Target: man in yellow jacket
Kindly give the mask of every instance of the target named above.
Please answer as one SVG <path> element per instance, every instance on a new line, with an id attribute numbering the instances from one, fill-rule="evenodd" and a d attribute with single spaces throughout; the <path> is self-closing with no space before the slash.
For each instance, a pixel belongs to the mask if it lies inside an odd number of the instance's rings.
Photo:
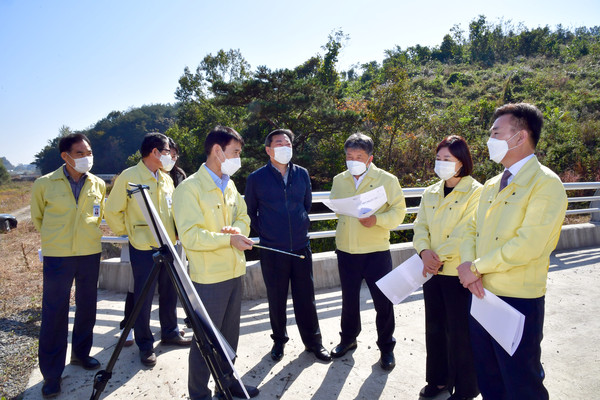
<path id="1" fill-rule="evenodd" d="M 106 221 L 113 232 L 117 235 L 127 235 L 129 239 L 130 260 L 134 278 L 134 299 L 136 303 L 139 299 L 144 285 L 154 265 L 152 247 L 158 246 L 136 200 L 127 195 L 128 183 L 142 184 L 149 187 L 148 193 L 173 244 L 176 238 L 172 207 L 172 198 L 174 187 L 171 177 L 160 168 L 172 165 L 168 137 L 160 133 L 149 133 L 144 136 L 140 149 L 142 159 L 138 164 L 123 171 L 116 179 L 106 204 Z M 176 314 L 177 294 L 166 269 L 162 267 L 157 277 L 159 296 L 159 316 L 161 328 L 161 344 L 188 346 L 192 341 L 182 337 L 179 331 Z M 134 325 L 134 337 L 140 351 L 140 359 L 143 364 L 150 367 L 156 365 L 156 356 L 154 350 L 154 340 L 150 327 L 150 315 L 152 303 L 152 294 L 143 299 L 143 305 Z M 149 293 L 154 294 L 156 282 L 154 282 Z"/>
<path id="2" fill-rule="evenodd" d="M 391 370 L 396 366 L 393 351 L 395 346 L 393 305 L 374 283 L 393 269 L 389 242 L 390 230 L 402 223 L 406 210 L 403 193 L 397 178 L 391 174 L 376 167 L 373 163 L 373 140 L 360 132 L 349 136 L 344 145 L 348 170 L 334 177 L 330 198 L 337 199 L 350 197 L 373 190 L 381 186 L 386 190 L 387 202 L 375 214 L 365 218 L 357 218 L 339 214 L 336 235 L 336 248 L 342 293 L 341 342 L 331 351 L 331 357 L 338 358 L 357 347 L 356 339 L 361 330 L 360 317 L 360 291 L 362 280 L 365 280 L 369 288 L 377 315 L 376 322 L 378 337 L 377 344 L 381 353 L 379 364 L 385 370 Z"/>
<path id="3" fill-rule="evenodd" d="M 471 317 L 470 322 L 471 339 L 480 390 L 484 399 L 548 399 L 548 393 L 543 384 L 544 372 L 541 362 L 541 343 L 543 330 L 544 302 L 550 254 L 557 244 L 567 205 L 567 197 L 562 183 L 557 175 L 539 163 L 534 154 L 543 126 L 543 115 L 535 106 L 525 103 L 504 105 L 496 110 L 488 146 L 491 159 L 505 166 L 505 172 L 485 182 L 473 219 L 466 231 L 461 253 L 462 264 L 458 266 L 459 277 L 463 285 L 480 298 L 484 296 L 484 288 L 497 295 L 525 315 L 525 323 L 522 340 L 512 357 Z"/>
<path id="4" fill-rule="evenodd" d="M 216 126 L 207 136 L 204 143 L 207 160 L 198 170 L 179 185 L 174 196 L 175 219 L 180 239 L 188 257 L 190 277 L 201 300 L 213 323 L 236 352 L 238 344 L 241 312 L 242 278 L 246 269 L 244 250 L 251 250 L 253 242 L 247 236 L 250 230 L 250 221 L 245 203 L 230 178 L 241 166 L 240 156 L 244 142 L 240 134 L 230 127 Z M 212 398 L 208 385 L 210 372 L 204 360 L 194 336 L 189 356 L 188 390 L 191 400 L 208 400 Z M 232 396 L 246 398 L 240 385 L 235 382 L 230 388 Z M 256 387 L 246 386 L 246 390 L 251 397 L 257 396 L 259 391 Z"/>
<path id="5" fill-rule="evenodd" d="M 31 206 L 32 222 L 41 235 L 43 262 L 43 285 L 42 318 L 39 342 L 39 366 L 44 379 L 42 393 L 45 398 L 56 397 L 60 392 L 60 380 L 65 365 L 68 331 L 68 315 L 71 287 L 74 279 L 76 288 L 76 309 L 72 337 L 71 364 L 81 366 L 86 369 L 97 369 L 101 364 L 94 358 L 89 356 L 93 341 L 93 329 L 96 317 L 97 286 L 101 249 L 101 232 L 99 228 L 104 210 L 105 184 L 103 180 L 88 172 L 92 167 L 93 159 L 90 141 L 84 134 L 70 134 L 60 139 L 59 144 L 60 157 L 66 162 L 59 169 L 36 180 L 32 189 Z"/>

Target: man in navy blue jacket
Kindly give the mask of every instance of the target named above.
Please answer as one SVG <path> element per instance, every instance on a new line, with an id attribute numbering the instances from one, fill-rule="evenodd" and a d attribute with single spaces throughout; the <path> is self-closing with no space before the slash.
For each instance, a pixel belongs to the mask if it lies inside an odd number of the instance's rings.
<path id="1" fill-rule="evenodd" d="M 251 173 L 247 180 L 245 196 L 248 213 L 251 219 L 251 226 L 259 236 L 261 245 L 305 256 L 304 259 L 267 250 L 261 250 L 260 257 L 262 273 L 266 285 L 271 326 L 273 332 L 271 336 L 274 342 L 271 352 L 272 360 L 279 361 L 283 357 L 285 343 L 289 340 L 286 329 L 286 308 L 288 289 L 291 282 L 292 297 L 295 315 L 299 332 L 307 351 L 314 353 L 318 359 L 329 362 L 331 358 L 327 350 L 323 347 L 315 303 L 312 263 L 312 255 L 308 236 L 309 220 L 308 214 L 312 201 L 311 184 L 307 170 L 290 162 L 292 155 L 293 132 L 286 129 L 277 129 L 267 135 L 265 142 L 266 152 L 270 158 L 268 164 Z"/>

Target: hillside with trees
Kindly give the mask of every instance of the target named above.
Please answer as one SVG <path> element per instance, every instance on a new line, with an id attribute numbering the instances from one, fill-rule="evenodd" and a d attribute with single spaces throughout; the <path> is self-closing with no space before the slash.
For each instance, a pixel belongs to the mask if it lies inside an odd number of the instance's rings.
<path id="1" fill-rule="evenodd" d="M 207 132 L 217 124 L 234 126 L 245 138 L 243 169 L 234 178 L 242 192 L 246 175 L 266 161 L 262 142 L 267 133 L 276 128 L 290 128 L 296 135 L 294 161 L 309 168 L 315 190 L 329 190 L 333 176 L 344 169 L 341 144 L 350 133 L 360 130 L 373 137 L 376 144 L 375 163 L 399 176 L 402 186 L 424 186 L 432 182 L 435 144 L 448 134 L 460 134 L 470 143 L 476 162 L 475 177 L 482 181 L 498 172 L 499 167 L 489 160 L 485 144 L 494 109 L 503 103 L 526 101 L 537 105 L 545 115 L 545 125 L 537 156 L 567 181 L 600 179 L 600 27 L 585 28 L 541 27 L 532 29 L 507 22 L 492 23 L 480 16 L 471 21 L 466 32 L 456 25 L 435 48 L 417 45 L 404 49 L 398 47 L 388 50 L 383 61 L 355 65 L 347 71 L 338 71 L 337 60 L 347 38 L 341 31 L 332 33 L 320 53 L 291 69 L 251 68 L 239 50 L 220 51 L 203 58 L 196 69 L 185 68 L 176 91 L 176 105 L 151 105 L 123 112 L 115 111 L 84 132 L 90 136 L 95 154 L 94 172 L 115 174 L 127 166 L 127 160 L 137 149 L 144 133 L 157 130 L 173 137 L 182 147 L 180 163 L 187 172 L 195 171 L 205 158 L 202 143 Z M 45 174 L 60 165 L 56 148 L 60 135 L 36 155 L 36 163 Z M 71 131 L 65 127 L 61 134 Z"/>

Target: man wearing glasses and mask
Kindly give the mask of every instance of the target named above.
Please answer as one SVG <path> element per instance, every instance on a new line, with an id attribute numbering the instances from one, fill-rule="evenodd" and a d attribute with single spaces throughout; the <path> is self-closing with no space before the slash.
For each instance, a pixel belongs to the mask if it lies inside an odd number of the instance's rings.
<path id="1" fill-rule="evenodd" d="M 130 258 L 134 279 L 134 301 L 138 301 L 145 283 L 154 264 L 152 255 L 157 244 L 136 200 L 127 195 L 128 182 L 149 186 L 148 193 L 172 242 L 175 243 L 176 237 L 172 208 L 172 198 L 174 187 L 172 179 L 164 170 L 169 171 L 174 164 L 170 152 L 168 137 L 157 132 L 146 134 L 140 148 L 142 159 L 138 164 L 125 170 L 117 177 L 106 204 L 106 220 L 109 226 L 116 235 L 128 235 Z M 161 343 L 167 345 L 189 346 L 192 341 L 181 336 L 177 323 L 176 311 L 177 295 L 166 269 L 161 268 L 157 279 L 159 291 L 159 316 L 161 328 Z M 148 295 L 134 324 L 135 343 L 139 346 L 141 363 L 150 367 L 156 365 L 156 356 L 154 350 L 154 340 L 150 327 L 150 315 L 153 297 Z M 150 289 L 150 294 L 155 292 L 155 283 Z"/>

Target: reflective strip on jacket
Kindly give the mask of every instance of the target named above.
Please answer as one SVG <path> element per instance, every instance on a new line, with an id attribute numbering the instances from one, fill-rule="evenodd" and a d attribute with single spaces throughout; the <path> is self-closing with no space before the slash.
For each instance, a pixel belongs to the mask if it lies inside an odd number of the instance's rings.
<path id="1" fill-rule="evenodd" d="M 175 191 L 173 205 L 175 213 L 175 219 L 179 236 L 189 261 L 190 277 L 193 281 L 203 284 L 208 284 L 220 282 L 235 278 L 245 274 L 246 268 L 246 261 L 244 253 L 230 245 L 230 234 L 219 233 L 224 226 L 231 226 L 239 228 L 242 234 L 248 236 L 250 229 L 250 219 L 247 213 L 246 205 L 231 178 L 226 186 L 224 194 L 216 185 L 203 164 L 198 171 L 189 177 L 179 185 Z"/>
<path id="2" fill-rule="evenodd" d="M 158 245 L 135 198 L 128 196 L 126 191 L 130 189 L 128 183 L 141 184 L 149 186 L 148 193 L 172 242 L 176 240 L 175 228 L 172 209 L 172 197 L 174 190 L 173 182 L 170 176 L 159 169 L 159 180 L 157 180 L 141 160 L 138 164 L 123 171 L 116 179 L 106 203 L 105 218 L 108 225 L 116 235 L 127 235 L 132 246 L 139 250 L 150 250 Z"/>
<path id="3" fill-rule="evenodd" d="M 89 172 L 76 203 L 71 186 L 61 167 L 53 172 L 37 179 L 33 186 L 31 200 L 31 218 L 36 229 L 41 233 L 42 251 L 43 256 L 62 257 L 96 254 L 101 252 L 101 239 L 102 233 L 99 227 L 104 211 L 104 201 L 106 190 L 104 181 Z"/>
<path id="4" fill-rule="evenodd" d="M 336 231 L 336 248 L 342 251 L 353 254 L 361 254 L 389 250 L 390 230 L 395 228 L 403 222 L 406 211 L 404 196 L 397 177 L 376 167 L 372 162 L 357 190 L 354 179 L 348 170 L 334 177 L 330 197 L 332 199 L 348 198 L 384 186 L 387 198 L 387 202 L 374 214 L 377 218 L 376 225 L 369 228 L 363 226 L 357 218 L 338 214 L 338 221 Z"/>
<path id="5" fill-rule="evenodd" d="M 466 261 L 473 260 L 479 272 L 483 274 L 483 286 L 496 295 L 521 298 L 537 298 L 545 295 L 550 253 L 555 249 L 559 237 L 567 206 L 567 197 L 561 180 L 554 172 L 539 163 L 535 156 L 527 162 L 503 191 L 499 193 L 501 174 L 487 181 L 484 185 L 477 208 L 472 219 L 468 225 L 467 238 L 461 247 L 461 258 Z"/>
<path id="6" fill-rule="evenodd" d="M 472 216 L 479 199 L 482 185 L 470 176 L 466 176 L 461 179 L 451 192 L 444 198 L 444 181 L 440 181 L 426 188 L 423 194 L 414 227 L 413 245 L 419 255 L 425 249 L 433 250 L 444 264 L 439 275 L 458 276 L 457 268 L 460 263 L 460 245 L 464 237 L 465 228 Z"/>

